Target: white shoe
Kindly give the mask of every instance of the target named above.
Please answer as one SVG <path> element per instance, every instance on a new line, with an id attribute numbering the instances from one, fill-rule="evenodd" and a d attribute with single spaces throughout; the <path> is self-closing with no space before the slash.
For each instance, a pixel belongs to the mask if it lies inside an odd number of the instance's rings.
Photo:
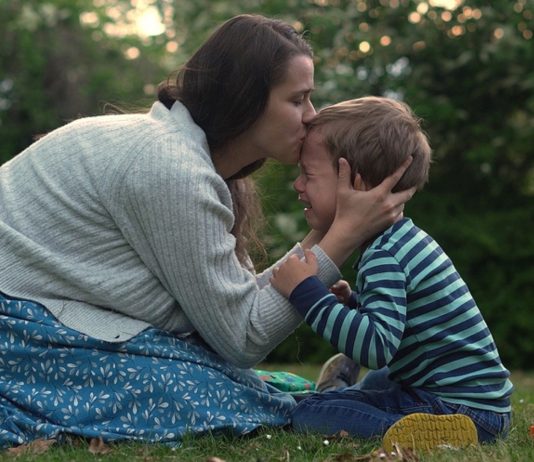
<path id="1" fill-rule="evenodd" d="M 351 359 L 342 353 L 338 353 L 327 360 L 322 367 L 316 382 L 316 391 L 321 392 L 335 390 L 345 388 L 356 383 L 360 370 L 360 366 Z"/>

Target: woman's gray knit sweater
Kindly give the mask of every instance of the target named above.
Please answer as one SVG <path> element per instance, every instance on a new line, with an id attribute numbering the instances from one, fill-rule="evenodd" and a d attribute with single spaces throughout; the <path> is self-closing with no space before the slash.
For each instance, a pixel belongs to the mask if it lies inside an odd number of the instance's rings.
<path id="1" fill-rule="evenodd" d="M 241 367 L 250 367 L 260 361 L 299 324 L 301 318 L 288 302 L 268 284 L 268 274 L 257 276 L 241 266 L 234 252 L 235 240 L 231 232 L 234 218 L 230 193 L 224 181 L 214 170 L 203 131 L 194 123 L 185 107 L 178 102 L 169 110 L 157 101 L 148 114 L 113 115 L 80 119 L 50 133 L 0 168 L 0 291 L 8 295 L 42 303 L 64 324 L 93 337 L 112 342 L 126 341 L 150 325 L 179 334 L 197 331 L 210 346 L 224 358 Z M 321 279 L 328 285 L 340 278 L 339 270 L 317 246 L 313 248 L 319 259 Z"/>

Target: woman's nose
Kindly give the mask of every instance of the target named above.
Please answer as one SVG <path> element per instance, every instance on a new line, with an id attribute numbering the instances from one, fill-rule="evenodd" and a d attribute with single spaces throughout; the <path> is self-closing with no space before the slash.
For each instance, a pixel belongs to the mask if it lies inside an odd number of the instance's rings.
<path id="1" fill-rule="evenodd" d="M 308 101 L 305 109 L 303 113 L 303 122 L 304 124 L 308 124 L 313 118 L 316 114 L 316 112 L 313 104 L 310 99 L 310 101 Z"/>

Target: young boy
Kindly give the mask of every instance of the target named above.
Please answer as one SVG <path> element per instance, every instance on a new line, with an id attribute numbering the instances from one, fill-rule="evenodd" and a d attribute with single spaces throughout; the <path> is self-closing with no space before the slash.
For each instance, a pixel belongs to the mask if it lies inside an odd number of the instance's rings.
<path id="1" fill-rule="evenodd" d="M 355 372 L 347 365 L 348 357 L 371 370 L 361 382 L 348 388 L 315 394 L 299 403 L 293 415 L 293 426 L 297 429 L 331 434 L 343 430 L 360 437 L 384 436 L 384 446 L 390 451 L 395 443 L 418 449 L 435 447 L 442 444 L 459 447 L 478 442 L 490 442 L 508 433 L 510 422 L 510 396 L 513 387 L 502 364 L 491 334 L 465 283 L 439 245 L 408 218 L 403 218 L 363 246 L 357 265 L 357 276 L 354 293 L 342 283 L 330 290 L 316 277 L 317 263 L 312 252 L 305 250 L 305 258 L 291 257 L 273 272 L 271 282 L 278 291 L 289 299 L 313 330 L 330 342 L 341 352 L 323 369 L 331 383 Z M 416 186 L 420 189 L 427 181 L 432 151 L 417 119 L 405 104 L 388 98 L 367 97 L 340 103 L 322 110 L 312 122 L 300 159 L 301 172 L 294 184 L 300 201 L 306 204 L 304 213 L 311 228 L 323 233 L 330 227 L 336 211 L 337 164 L 340 157 L 347 159 L 355 176 L 355 189 L 372 188 L 393 172 L 411 155 L 413 161 L 395 188 L 401 190 Z"/>

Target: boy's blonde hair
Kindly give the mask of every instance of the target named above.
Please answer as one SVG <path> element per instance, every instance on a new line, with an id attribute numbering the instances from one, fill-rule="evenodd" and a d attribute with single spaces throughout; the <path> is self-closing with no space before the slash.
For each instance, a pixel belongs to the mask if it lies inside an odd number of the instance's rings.
<path id="1" fill-rule="evenodd" d="M 322 109 L 309 124 L 309 129 L 319 129 L 327 149 L 332 156 L 336 167 L 338 159 L 342 157 L 347 159 L 351 167 L 353 176 L 358 172 L 367 186 L 373 187 L 379 184 L 388 176 L 398 169 L 409 156 L 413 156 L 413 161 L 392 191 L 401 191 L 415 186 L 420 190 L 427 181 L 431 159 L 431 150 L 426 136 L 420 127 L 420 120 L 405 103 L 385 97 L 368 96 L 335 104 Z"/>

